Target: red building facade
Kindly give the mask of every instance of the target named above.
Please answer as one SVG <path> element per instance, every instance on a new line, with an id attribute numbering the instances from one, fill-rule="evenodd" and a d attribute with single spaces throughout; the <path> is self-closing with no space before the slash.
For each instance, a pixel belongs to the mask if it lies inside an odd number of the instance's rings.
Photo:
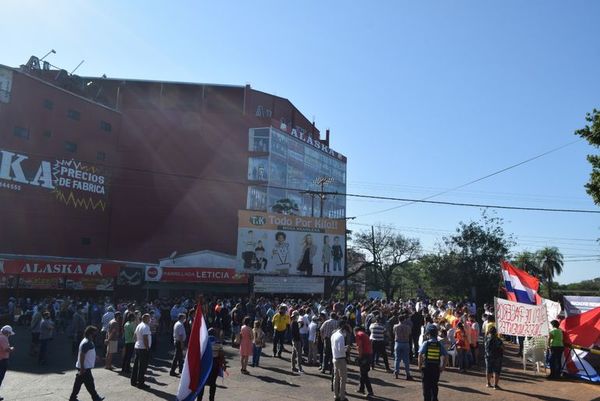
<path id="1" fill-rule="evenodd" d="M 269 155 L 269 149 L 258 148 L 250 143 L 250 133 L 263 126 L 289 136 L 296 142 L 313 148 L 337 165 L 340 190 L 345 190 L 345 157 L 329 149 L 329 137 L 321 139 L 319 131 L 286 99 L 254 90 L 247 86 L 228 86 L 77 77 L 59 71 L 40 68 L 38 63 L 31 63 L 18 69 L 0 66 L 0 222 L 0 254 L 132 261 L 154 263 L 176 251 L 180 254 L 206 249 L 235 256 L 237 243 L 238 211 L 254 207 L 249 194 L 252 189 L 267 185 L 267 180 L 253 176 L 250 159 Z M 345 203 L 338 199 L 330 209 L 343 218 Z M 299 192 L 304 186 L 299 185 L 290 192 Z"/>

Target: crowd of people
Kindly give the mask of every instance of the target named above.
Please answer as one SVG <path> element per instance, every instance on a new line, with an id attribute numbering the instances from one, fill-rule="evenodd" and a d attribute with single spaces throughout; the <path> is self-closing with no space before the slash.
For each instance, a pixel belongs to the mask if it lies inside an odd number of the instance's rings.
<path id="1" fill-rule="evenodd" d="M 281 358 L 283 352 L 291 352 L 290 370 L 294 374 L 302 374 L 307 367 L 313 367 L 330 378 L 335 401 L 346 400 L 347 365 L 355 363 L 360 370 L 360 384 L 356 391 L 369 397 L 375 393 L 368 372 L 373 369 L 381 369 L 391 374 L 390 378 L 412 380 L 410 365 L 415 363 L 422 373 L 423 396 L 426 401 L 437 400 L 437 384 L 441 373 L 451 361 L 463 373 L 484 361 L 488 387 L 498 389 L 504 349 L 503 340 L 497 335 L 492 308 L 486 304 L 478 318 L 476 305 L 472 302 L 430 301 L 423 299 L 387 301 L 363 299 L 345 303 L 340 300 L 297 300 L 288 298 L 263 297 L 256 299 L 228 299 L 206 298 L 201 306 L 208 328 L 215 361 L 208 381 L 210 401 L 215 399 L 216 379 L 227 367 L 223 346 L 228 344 L 236 349 L 240 356 L 241 374 L 248 375 L 261 364 L 261 357 Z M 96 392 L 91 369 L 96 365 L 96 348 L 104 358 L 104 369 L 113 370 L 118 361 L 121 374 L 129 377 L 132 386 L 147 390 L 146 371 L 159 342 L 168 337 L 173 354 L 170 376 L 179 376 L 182 371 L 186 347 L 197 306 L 192 299 L 177 298 L 140 302 L 104 299 L 88 300 L 61 298 L 38 300 L 10 298 L 8 305 L 9 318 L 17 326 L 29 327 L 31 331 L 30 355 L 41 365 L 48 364 L 49 340 L 57 336 L 70 337 L 77 373 L 70 401 L 76 401 L 80 388 L 84 384 L 94 401 L 104 399 Z M 4 326 L 0 336 L 0 386 L 6 370 L 8 357 L 12 350 L 7 338 L 15 333 L 11 326 Z M 558 334 L 554 334 L 552 346 L 558 346 Z M 272 342 L 272 349 L 266 349 L 267 342 Z"/>

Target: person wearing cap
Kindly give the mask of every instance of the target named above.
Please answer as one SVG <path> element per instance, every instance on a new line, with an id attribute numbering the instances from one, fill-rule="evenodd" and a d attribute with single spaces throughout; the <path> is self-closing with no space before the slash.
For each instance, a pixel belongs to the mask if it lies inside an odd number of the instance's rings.
<path id="1" fill-rule="evenodd" d="M 11 326 L 7 325 L 0 330 L 0 386 L 1 386 L 7 370 L 8 366 L 8 361 L 10 354 L 14 351 L 14 347 L 11 347 L 9 341 L 9 337 L 15 334 Z M 0 397 L 0 401 L 4 398 Z"/>
<path id="2" fill-rule="evenodd" d="M 443 371 L 446 364 L 447 352 L 443 345 L 439 341 L 437 335 L 437 327 L 430 323 L 426 329 L 429 339 L 422 344 L 419 350 L 418 361 L 418 367 L 422 374 L 422 384 L 424 401 L 438 401 L 438 384 L 441 372 Z"/>
<path id="3" fill-rule="evenodd" d="M 286 312 L 288 308 L 284 305 L 279 306 L 279 312 L 274 315 L 272 319 L 273 329 L 274 327 L 273 348 L 273 357 L 280 357 L 284 349 L 284 339 L 287 328 L 290 324 L 290 316 Z"/>

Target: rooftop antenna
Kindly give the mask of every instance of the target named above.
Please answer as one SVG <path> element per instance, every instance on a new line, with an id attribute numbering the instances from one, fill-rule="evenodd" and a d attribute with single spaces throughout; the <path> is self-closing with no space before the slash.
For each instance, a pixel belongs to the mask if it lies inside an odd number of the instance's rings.
<path id="1" fill-rule="evenodd" d="M 43 56 L 40 60 L 41 61 L 42 61 L 48 56 L 51 54 L 56 54 L 56 51 L 53 49 L 50 50 L 50 51 Z"/>
<path id="2" fill-rule="evenodd" d="M 71 75 L 86 61 L 84 60 L 82 60 L 75 68 L 75 69 L 70 72 L 70 76 Z"/>

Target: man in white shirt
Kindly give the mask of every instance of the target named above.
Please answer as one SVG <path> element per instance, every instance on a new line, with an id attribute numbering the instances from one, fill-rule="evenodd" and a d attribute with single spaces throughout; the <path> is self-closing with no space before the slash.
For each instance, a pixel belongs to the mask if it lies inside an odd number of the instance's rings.
<path id="1" fill-rule="evenodd" d="M 331 342 L 334 373 L 334 382 L 333 382 L 335 401 L 347 401 L 346 394 L 347 368 L 347 364 L 346 357 L 347 347 L 345 343 L 345 336 L 349 330 L 345 322 L 341 320 L 338 325 L 338 329 L 331 335 Z"/>
<path id="2" fill-rule="evenodd" d="M 308 356 L 309 346 L 309 328 L 310 320 L 307 313 L 305 309 L 300 309 L 299 312 L 298 323 L 300 323 L 300 329 L 299 329 L 302 345 L 302 353 L 306 356 Z"/>
<path id="3" fill-rule="evenodd" d="M 83 383 L 91 396 L 93 401 L 100 401 L 104 400 L 104 397 L 99 396 L 95 389 L 94 381 L 91 370 L 95 366 L 96 360 L 96 355 L 94 342 L 97 332 L 96 326 L 88 326 L 85 330 L 84 337 L 79 346 L 77 361 L 75 366 L 78 369 L 72 391 L 69 401 L 77 401 L 77 396 Z"/>
<path id="4" fill-rule="evenodd" d="M 131 385 L 136 386 L 141 389 L 146 389 L 150 387 L 145 382 L 145 376 L 149 360 L 149 354 L 152 340 L 151 331 L 149 324 L 150 318 L 150 314 L 144 314 L 142 317 L 142 321 L 136 328 L 134 334 L 136 341 L 134 347 L 135 352 L 133 368 L 131 375 Z"/>
<path id="5" fill-rule="evenodd" d="M 175 354 L 172 363 L 170 373 L 171 376 L 177 376 L 175 371 L 178 366 L 179 374 L 181 374 L 183 367 L 184 359 L 183 354 L 183 350 L 186 339 L 186 333 L 185 328 L 183 323 L 185 322 L 186 316 L 183 312 L 178 315 L 178 321 L 174 324 L 173 331 L 173 337 L 175 349 Z"/>
<path id="6" fill-rule="evenodd" d="M 317 365 L 317 357 L 318 347 L 317 338 L 318 320 L 318 316 L 313 316 L 312 321 L 308 326 L 309 333 L 308 334 L 308 342 L 309 346 L 308 351 L 308 365 Z"/>

